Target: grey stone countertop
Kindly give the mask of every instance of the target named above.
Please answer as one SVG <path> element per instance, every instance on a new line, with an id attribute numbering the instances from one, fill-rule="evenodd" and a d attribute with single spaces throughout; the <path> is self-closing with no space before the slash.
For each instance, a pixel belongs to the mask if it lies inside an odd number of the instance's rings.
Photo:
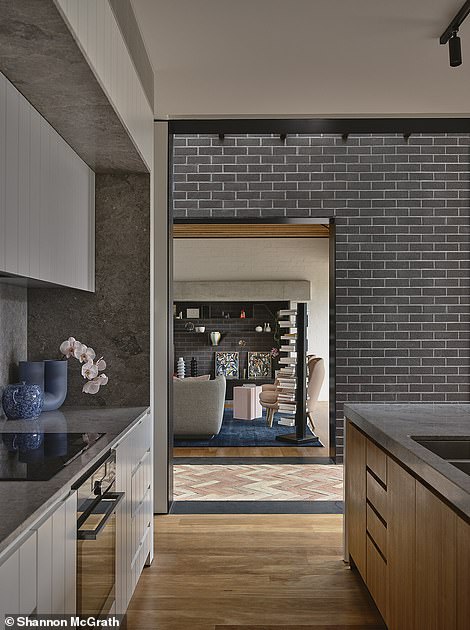
<path id="1" fill-rule="evenodd" d="M 133 408 L 63 408 L 57 411 L 43 413 L 33 424 L 45 433 L 88 433 L 106 433 L 100 439 L 76 459 L 62 469 L 48 481 L 0 481 L 0 554 L 6 549 L 25 531 L 67 493 L 75 482 L 119 441 L 120 437 L 147 413 L 147 408 L 143 407 Z M 30 420 L 14 421 L 0 420 L 0 434 L 11 433 L 27 433 L 35 430 Z"/>
<path id="2" fill-rule="evenodd" d="M 423 481 L 445 499 L 447 503 L 463 516 L 470 521 L 470 476 L 416 442 L 411 438 L 440 437 L 448 438 L 457 437 L 470 437 L 470 404 L 417 404 L 351 404 L 345 405 L 344 415 L 373 440 L 407 468 L 414 476 Z"/>

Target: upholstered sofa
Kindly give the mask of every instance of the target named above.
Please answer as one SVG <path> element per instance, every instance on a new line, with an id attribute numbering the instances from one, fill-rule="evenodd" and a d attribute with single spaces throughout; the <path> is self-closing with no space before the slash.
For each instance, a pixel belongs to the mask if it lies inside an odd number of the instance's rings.
<path id="1" fill-rule="evenodd" d="M 212 380 L 173 379 L 173 421 L 174 435 L 179 438 L 196 439 L 203 437 L 211 437 L 219 433 L 222 425 L 224 410 L 226 383 L 224 376 L 219 376 Z"/>

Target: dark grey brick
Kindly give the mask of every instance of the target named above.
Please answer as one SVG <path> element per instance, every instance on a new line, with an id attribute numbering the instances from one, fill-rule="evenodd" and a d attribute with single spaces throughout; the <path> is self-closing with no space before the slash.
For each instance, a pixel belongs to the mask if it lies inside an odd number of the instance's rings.
<path id="1" fill-rule="evenodd" d="M 232 136 L 221 143 L 217 136 L 175 137 L 174 184 L 174 214 L 181 217 L 206 217 L 215 221 L 219 217 L 331 216 L 336 218 L 337 326 L 337 434 L 342 440 L 344 402 L 459 402 L 470 398 L 470 281 L 470 136 L 413 134 L 406 143 L 401 135 L 351 135 L 346 142 L 336 135 L 288 136 L 284 145 L 277 136 Z"/>

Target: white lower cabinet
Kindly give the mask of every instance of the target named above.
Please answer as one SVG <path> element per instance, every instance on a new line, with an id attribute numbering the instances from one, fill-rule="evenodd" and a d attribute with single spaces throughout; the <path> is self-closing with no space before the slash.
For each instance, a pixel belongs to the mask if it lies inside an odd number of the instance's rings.
<path id="1" fill-rule="evenodd" d="M 4 615 L 9 614 L 19 614 L 19 593 L 20 589 L 19 564 L 19 549 L 7 558 L 0 567 L 0 622 L 3 628 Z"/>
<path id="2" fill-rule="evenodd" d="M 42 614 L 59 614 L 75 612 L 76 568 L 76 514 L 77 500 L 76 493 L 72 493 L 69 497 L 60 503 L 55 510 L 37 529 L 37 568 L 38 582 L 37 613 Z"/>
<path id="3" fill-rule="evenodd" d="M 116 525 L 117 537 L 116 577 L 116 612 L 124 615 L 144 565 L 151 562 L 153 557 L 153 490 L 152 419 L 149 413 L 122 439 L 116 448 L 116 488 L 118 492 L 124 492 L 125 496 L 118 509 Z"/>
<path id="4" fill-rule="evenodd" d="M 38 582 L 37 565 L 37 535 L 35 531 L 21 546 L 19 550 L 19 577 L 20 581 L 19 598 L 19 613 L 24 612 L 28 614 L 32 613 L 36 608 L 37 604 L 37 586 Z"/>
<path id="5" fill-rule="evenodd" d="M 30 614 L 36 609 L 37 601 L 37 533 L 33 531 L 27 534 L 16 549 L 7 556 L 0 564 L 0 626 L 4 628 L 4 614 Z"/>
<path id="6" fill-rule="evenodd" d="M 36 612 L 40 614 L 62 613 L 75 613 L 76 535 L 76 492 L 61 501 L 48 515 L 46 519 L 41 521 L 22 537 L 15 546 L 0 558 L 0 629 L 4 629 L 4 614 L 29 614 Z"/>
<path id="7" fill-rule="evenodd" d="M 9 549 L 0 556 L 0 630 L 4 630 L 4 614 L 74 614 L 76 610 L 77 531 L 76 527 L 77 505 L 77 493 L 73 492 L 62 499 Z M 124 615 L 144 566 L 153 560 L 153 461 L 152 447 L 153 433 L 152 418 L 149 411 L 116 445 L 116 491 L 126 493 L 116 512 L 116 602 L 114 612 Z"/>

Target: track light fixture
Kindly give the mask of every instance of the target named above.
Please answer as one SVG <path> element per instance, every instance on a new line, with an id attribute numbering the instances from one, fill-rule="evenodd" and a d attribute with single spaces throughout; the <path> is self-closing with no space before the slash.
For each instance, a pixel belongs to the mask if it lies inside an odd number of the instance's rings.
<path id="1" fill-rule="evenodd" d="M 448 43 L 449 45 L 449 61 L 451 67 L 456 67 L 462 65 L 461 41 L 458 35 L 458 31 L 454 31 Z"/>
<path id="2" fill-rule="evenodd" d="M 462 63 L 461 41 L 458 35 L 459 28 L 470 13 L 470 0 L 467 0 L 448 26 L 440 38 L 440 44 L 442 45 L 449 44 L 449 59 L 451 67 L 459 67 Z"/>

